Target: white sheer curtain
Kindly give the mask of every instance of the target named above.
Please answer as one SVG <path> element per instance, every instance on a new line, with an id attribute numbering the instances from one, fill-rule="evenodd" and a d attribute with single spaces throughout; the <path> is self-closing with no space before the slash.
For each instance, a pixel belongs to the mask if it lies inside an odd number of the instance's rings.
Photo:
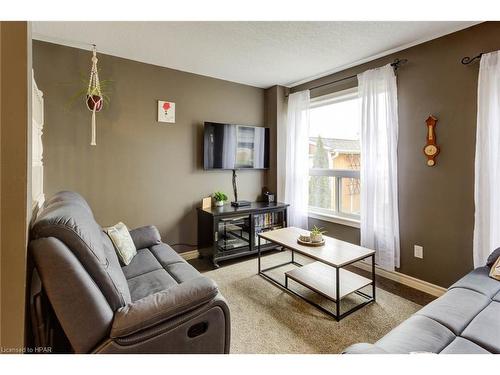
<path id="1" fill-rule="evenodd" d="M 283 200 L 290 205 L 288 212 L 288 225 L 307 229 L 308 225 L 308 172 L 309 168 L 308 151 L 309 109 L 310 95 L 309 90 L 289 94 L 288 100 L 287 119 L 283 126 L 278 129 L 278 139 L 282 140 L 284 144 L 283 148 L 280 147 L 280 153 L 277 158 L 284 158 L 284 161 L 279 159 L 278 164 L 283 166 L 283 170 L 279 171 L 281 183 L 285 185 L 281 189 L 284 193 Z"/>
<path id="2" fill-rule="evenodd" d="M 475 208 L 475 217 L 473 247 L 473 258 L 475 267 L 485 265 L 488 255 L 500 245 L 500 51 L 482 55 L 480 63 L 478 86 L 478 103 L 475 158 L 475 188 L 474 192 Z"/>
<path id="3" fill-rule="evenodd" d="M 387 270 L 393 270 L 400 265 L 400 249 L 398 203 L 397 158 L 398 125 L 396 76 L 391 66 L 387 65 L 380 68 L 366 71 L 358 76 L 358 90 L 361 106 L 361 169 L 360 173 L 361 181 L 361 245 L 376 250 L 376 264 Z"/>

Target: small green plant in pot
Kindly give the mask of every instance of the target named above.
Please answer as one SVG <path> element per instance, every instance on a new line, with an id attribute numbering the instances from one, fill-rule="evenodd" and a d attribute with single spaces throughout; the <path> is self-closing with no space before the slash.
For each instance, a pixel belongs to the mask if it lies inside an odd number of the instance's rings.
<path id="1" fill-rule="evenodd" d="M 110 94 L 113 82 L 112 80 L 100 80 L 98 87 L 91 87 L 89 93 L 89 79 L 86 73 L 81 72 L 79 82 L 71 85 L 77 85 L 78 89 L 67 102 L 66 107 L 69 110 L 77 100 L 84 99 L 88 109 L 92 111 L 95 107 L 98 113 L 104 106 L 110 104 Z"/>
<path id="2" fill-rule="evenodd" d="M 215 204 L 218 208 L 219 207 L 223 206 L 225 201 L 228 199 L 226 194 L 222 192 L 215 192 L 213 195 L 213 199 L 215 200 Z"/>
<path id="3" fill-rule="evenodd" d="M 323 240 L 323 234 L 327 233 L 320 227 L 314 226 L 310 232 L 310 234 L 311 242 L 316 243 L 322 242 Z"/>

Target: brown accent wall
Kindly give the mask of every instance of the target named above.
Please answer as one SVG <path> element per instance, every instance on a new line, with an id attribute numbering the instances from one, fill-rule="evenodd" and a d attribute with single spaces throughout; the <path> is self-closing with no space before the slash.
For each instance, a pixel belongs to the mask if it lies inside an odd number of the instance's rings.
<path id="1" fill-rule="evenodd" d="M 25 341 L 26 261 L 28 224 L 31 217 L 30 163 L 30 111 L 31 75 L 30 52 L 31 51 L 29 26 L 27 22 L 0 22 L 0 107 L 1 111 L 0 122 L 0 157 L 1 161 L 0 178 L 0 202 L 1 206 L 0 225 L 0 263 L 1 271 L 0 308 L 1 312 L 0 327 L 0 345 L 3 351 L 16 353 L 23 348 Z"/>
<path id="2" fill-rule="evenodd" d="M 473 268 L 472 249 L 474 214 L 473 192 L 474 178 L 474 165 L 478 63 L 466 67 L 460 63 L 461 58 L 500 49 L 500 22 L 487 22 L 425 43 L 344 71 L 295 87 L 290 91 L 298 91 L 326 82 L 355 74 L 392 62 L 396 57 L 409 59 L 408 63 L 401 68 L 398 74 L 398 101 L 399 123 L 398 167 L 401 252 L 401 272 L 444 287 L 448 286 Z M 436 130 L 437 140 L 442 150 L 437 159 L 437 166 L 427 168 L 422 150 L 426 136 L 425 120 L 431 113 L 439 119 Z M 325 222 L 320 222 L 331 234 L 359 242 L 359 230 Z M 414 258 L 413 253 L 413 244 L 423 245 L 424 249 L 424 259 Z M 322 88 L 322 94 L 339 90 L 340 85 Z M 354 81 L 342 83 L 342 89 L 357 84 Z M 313 90 L 311 96 L 319 95 L 319 90 Z"/>
<path id="3" fill-rule="evenodd" d="M 285 87 L 281 86 L 273 86 L 265 90 L 265 105 L 266 123 L 270 128 L 271 137 L 270 148 L 270 166 L 266 176 L 266 185 L 271 192 L 277 194 L 277 132 L 278 124 L 285 120 L 284 117 L 284 109 Z"/>
<path id="4" fill-rule="evenodd" d="M 77 191 L 88 200 L 99 223 L 105 227 L 122 221 L 130 227 L 151 224 L 158 226 L 164 241 L 171 244 L 180 242 L 193 244 L 197 242 L 196 207 L 204 197 L 218 190 L 225 191 L 232 201 L 231 171 L 204 171 L 202 165 L 203 121 L 224 122 L 260 126 L 266 125 L 264 111 L 264 90 L 257 88 L 101 54 L 99 58 L 100 78 L 113 80 L 110 105 L 97 114 L 97 146 L 89 146 L 91 115 L 81 100 L 68 108 L 68 100 L 77 89 L 80 74 L 89 75 L 91 52 L 38 41 L 33 41 L 33 64 L 38 87 L 44 92 L 45 104 L 44 149 L 45 193 L 48 198 L 57 191 L 65 189 Z M 266 171 L 240 171 L 238 175 L 239 199 L 256 200 L 264 184 Z M 157 100 L 168 100 L 176 103 L 176 124 L 157 123 Z M 178 251 L 190 250 L 186 247 L 175 247 Z"/>

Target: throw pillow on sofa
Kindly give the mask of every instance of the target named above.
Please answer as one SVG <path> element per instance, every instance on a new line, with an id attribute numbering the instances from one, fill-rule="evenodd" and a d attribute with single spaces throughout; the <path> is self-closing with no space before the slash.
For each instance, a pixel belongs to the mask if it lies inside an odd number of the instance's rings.
<path id="1" fill-rule="evenodd" d="M 103 229 L 107 234 L 110 238 L 114 246 L 118 256 L 124 265 L 129 265 L 133 258 L 137 254 L 137 250 L 131 237 L 128 229 L 124 223 L 120 222 L 114 226 L 108 227 Z"/>
<path id="2" fill-rule="evenodd" d="M 495 279 L 500 281 L 500 255 L 492 266 L 489 276 Z"/>
<path id="3" fill-rule="evenodd" d="M 494 250 L 488 257 L 486 265 L 489 267 L 493 267 L 492 266 L 500 256 L 500 248 L 498 248 Z"/>

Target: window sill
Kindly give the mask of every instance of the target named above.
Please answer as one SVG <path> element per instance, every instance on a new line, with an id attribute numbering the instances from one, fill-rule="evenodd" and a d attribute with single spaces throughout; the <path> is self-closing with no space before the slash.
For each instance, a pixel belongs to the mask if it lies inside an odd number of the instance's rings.
<path id="1" fill-rule="evenodd" d="M 309 217 L 338 224 L 352 227 L 356 228 L 360 228 L 360 221 L 356 219 L 348 218 L 335 215 L 328 214 L 311 211 L 309 211 L 308 215 Z"/>

